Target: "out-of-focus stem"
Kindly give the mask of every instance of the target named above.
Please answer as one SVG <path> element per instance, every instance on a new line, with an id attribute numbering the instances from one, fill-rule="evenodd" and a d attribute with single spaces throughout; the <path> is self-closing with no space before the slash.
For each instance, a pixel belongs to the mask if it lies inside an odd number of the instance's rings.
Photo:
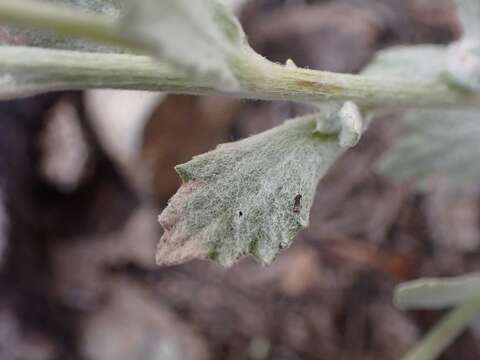
<path id="1" fill-rule="evenodd" d="M 451 311 L 415 348 L 406 355 L 402 360 L 431 360 L 435 359 L 451 344 L 480 313 L 480 298 L 471 300 Z"/>

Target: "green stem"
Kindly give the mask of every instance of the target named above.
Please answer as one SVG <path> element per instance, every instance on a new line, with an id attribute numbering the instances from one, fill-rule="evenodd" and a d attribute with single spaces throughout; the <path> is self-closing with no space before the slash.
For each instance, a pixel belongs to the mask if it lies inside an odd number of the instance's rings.
<path id="1" fill-rule="evenodd" d="M 234 89 L 220 89 L 206 79 L 194 78 L 180 69 L 143 56 L 114 54 L 102 54 L 20 47 L 0 47 L 0 98 L 24 96 L 46 91 L 100 88 L 136 89 L 200 95 L 222 95 L 265 100 L 286 100 L 304 102 L 343 101 L 353 101 L 363 108 L 374 107 L 461 107 L 465 106 L 480 107 L 480 94 L 469 93 L 450 86 L 442 81 L 427 81 L 392 79 L 326 72 L 287 67 L 272 63 L 248 50 L 240 59 L 236 59 L 233 68 L 241 86 Z M 111 18 L 80 11 L 66 6 L 50 5 L 44 2 L 27 0 L 0 0 L 0 22 L 33 27 L 45 30 L 52 30 L 67 36 L 74 36 L 138 50 L 141 46 L 126 39 L 117 33 L 115 23 Z"/>
<path id="2" fill-rule="evenodd" d="M 467 302 L 453 310 L 418 344 L 416 348 L 409 352 L 402 360 L 432 360 L 437 358 L 465 329 L 475 318 L 480 312 L 480 298 L 478 298 Z"/>
<path id="3" fill-rule="evenodd" d="M 218 88 L 207 81 L 191 76 L 175 66 L 157 61 L 146 56 L 123 54 L 105 54 L 24 47 L 0 47 L 0 98 L 9 98 L 29 95 L 45 91 L 102 88 L 129 89 L 146 90 L 199 95 L 222 95 L 265 100 L 287 100 L 304 102 L 339 101 L 353 100 L 362 106 L 379 107 L 406 107 L 410 106 L 435 107 L 450 107 L 469 106 L 480 107 L 480 95 L 466 92 L 450 87 L 441 82 L 429 82 L 398 80 L 385 81 L 381 78 L 298 69 L 293 69 L 269 62 L 262 58 L 247 56 L 242 68 L 236 69 L 240 84 L 240 88 L 227 90 Z"/>

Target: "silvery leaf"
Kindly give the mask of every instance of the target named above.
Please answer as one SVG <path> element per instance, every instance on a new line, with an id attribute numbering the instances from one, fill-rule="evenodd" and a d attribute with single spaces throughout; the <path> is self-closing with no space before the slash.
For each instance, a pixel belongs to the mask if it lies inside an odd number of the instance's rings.
<path id="1" fill-rule="evenodd" d="M 157 264 L 176 264 L 196 258 L 207 258 L 228 267 L 245 255 L 252 255 L 263 264 L 271 263 L 280 250 L 289 246 L 297 233 L 308 225 L 310 210 L 318 182 L 343 150 L 339 143 L 339 134 L 326 135 L 315 132 L 317 120 L 326 116 L 321 114 L 291 120 L 276 128 L 237 142 L 222 145 L 210 152 L 196 157 L 191 161 L 175 168 L 183 181 L 183 185 L 160 216 L 159 220 L 165 231 L 158 246 Z"/>
<path id="2" fill-rule="evenodd" d="M 463 188 L 480 183 L 480 166 L 478 162 L 480 155 L 480 112 L 473 110 L 412 110 L 405 115 L 406 132 L 393 147 L 384 156 L 379 165 L 380 171 L 401 181 L 414 180 L 421 189 L 427 189 L 432 176 L 441 175 L 451 188 Z"/>

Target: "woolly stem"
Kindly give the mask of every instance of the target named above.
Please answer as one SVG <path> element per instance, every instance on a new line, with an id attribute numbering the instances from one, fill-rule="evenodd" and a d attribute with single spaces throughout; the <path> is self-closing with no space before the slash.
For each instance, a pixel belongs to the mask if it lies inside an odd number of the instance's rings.
<path id="1" fill-rule="evenodd" d="M 465 329 L 480 313 L 480 298 L 478 298 L 467 302 L 453 310 L 412 350 L 401 360 L 432 360 L 437 358 Z"/>
<path id="2" fill-rule="evenodd" d="M 0 47 L 0 98 L 14 97 L 52 90 L 101 88 L 136 89 L 200 95 L 222 95 L 265 100 L 287 100 L 305 102 L 338 101 L 352 100 L 364 108 L 371 107 L 461 107 L 465 106 L 480 107 L 480 94 L 471 93 L 452 87 L 440 80 L 434 81 L 403 80 L 334 73 L 287 67 L 272 63 L 248 50 L 231 65 L 240 85 L 234 89 L 219 89 L 204 79 L 193 79 L 190 75 L 171 65 L 155 61 L 145 56 L 113 54 L 99 54 L 19 47 Z M 113 45 L 139 49 L 139 44 L 130 42 L 117 33 L 115 23 L 111 18 L 80 11 L 68 7 L 27 0 L 0 0 L 0 22 L 55 31 L 68 36 L 80 37 Z"/>
<path id="3" fill-rule="evenodd" d="M 363 106 L 380 107 L 454 107 L 467 106 L 480 107 L 480 95 L 466 92 L 453 88 L 441 82 L 429 82 L 398 80 L 386 81 L 380 78 L 289 68 L 252 57 L 246 57 L 250 63 L 238 67 L 236 71 L 241 85 L 238 89 L 222 90 L 200 79 L 196 79 L 174 66 L 157 61 L 149 57 L 136 55 L 91 53 L 37 48 L 0 46 L 0 98 L 23 96 L 45 91 L 99 88 L 133 89 L 200 95 L 223 95 L 255 99 L 274 100 L 288 100 L 304 102 L 339 101 L 352 100 Z"/>

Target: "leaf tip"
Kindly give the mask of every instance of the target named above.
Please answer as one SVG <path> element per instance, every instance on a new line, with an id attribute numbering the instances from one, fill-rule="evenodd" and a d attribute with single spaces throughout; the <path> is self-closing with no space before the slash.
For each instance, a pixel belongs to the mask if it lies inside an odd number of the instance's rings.
<path id="1" fill-rule="evenodd" d="M 163 235 L 157 247 L 156 258 L 156 264 L 159 266 L 168 266 L 181 264 L 196 259 L 206 259 L 209 255 L 208 250 L 203 242 L 198 239 L 193 239 L 178 246 L 174 244 L 170 244 L 171 237 Z"/>
<path id="2" fill-rule="evenodd" d="M 156 261 L 157 265 L 173 265 L 183 263 L 191 260 L 195 258 L 206 258 L 208 254 L 208 248 L 201 238 L 190 238 L 184 225 L 181 220 L 183 212 L 191 195 L 201 184 L 200 182 L 190 182 L 183 185 L 170 201 L 168 205 L 159 216 L 158 220 L 164 231 L 157 247 L 156 256 Z"/>
<path id="3" fill-rule="evenodd" d="M 190 181 L 194 180 L 193 174 L 190 172 L 185 164 L 183 164 L 175 166 L 175 170 L 182 181 L 184 183 L 190 182 Z"/>

